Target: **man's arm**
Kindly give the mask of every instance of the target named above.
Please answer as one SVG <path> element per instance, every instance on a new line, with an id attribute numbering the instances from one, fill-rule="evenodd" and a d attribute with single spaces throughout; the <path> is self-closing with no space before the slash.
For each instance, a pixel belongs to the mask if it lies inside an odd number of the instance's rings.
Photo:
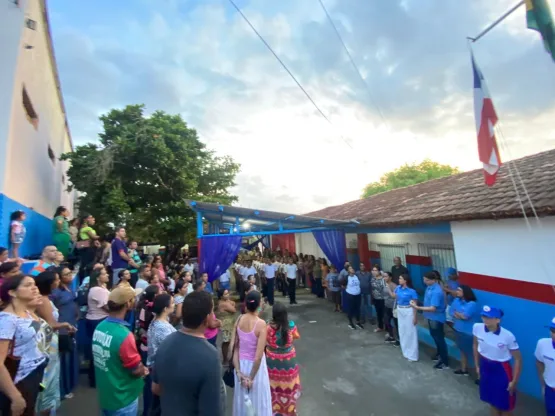
<path id="1" fill-rule="evenodd" d="M 221 369 L 218 356 L 215 352 L 213 356 L 210 360 L 206 360 L 206 367 L 200 371 L 205 372 L 199 392 L 199 403 L 198 401 L 199 416 L 223 416 L 221 406 L 221 384 L 222 380 Z"/>
<path id="2" fill-rule="evenodd" d="M 143 377 L 149 374 L 148 370 L 142 363 L 141 358 L 137 350 L 136 343 L 131 331 L 126 338 L 120 346 L 119 353 L 120 358 L 122 362 L 123 367 L 132 373 L 133 376 L 138 377 Z"/>

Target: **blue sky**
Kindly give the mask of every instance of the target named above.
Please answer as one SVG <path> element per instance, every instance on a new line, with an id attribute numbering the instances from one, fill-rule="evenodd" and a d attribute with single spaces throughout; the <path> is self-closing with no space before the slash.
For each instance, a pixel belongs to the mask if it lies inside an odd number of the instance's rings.
<path id="1" fill-rule="evenodd" d="M 325 122 L 226 0 L 100 0 L 92 1 L 52 0 L 48 1 L 56 55 L 73 138 L 76 145 L 96 140 L 100 127 L 97 116 L 115 107 L 144 102 L 148 111 L 161 110 L 182 115 L 189 125 L 197 129 L 201 139 L 219 154 L 229 154 L 242 165 L 235 191 L 244 206 L 295 212 L 305 212 L 358 198 L 364 185 L 401 164 L 429 158 L 465 169 L 479 168 L 472 103 L 472 75 L 466 36 L 474 35 L 514 4 L 515 0 L 484 1 L 480 0 L 323 0 L 364 77 L 367 89 L 353 68 L 317 0 L 241 0 L 237 3 L 292 71 L 331 121 Z M 544 50 L 538 34 L 526 29 L 523 8 L 474 46 L 477 61 L 487 79 L 505 134 L 501 157 L 506 160 L 555 147 L 555 66 Z"/>

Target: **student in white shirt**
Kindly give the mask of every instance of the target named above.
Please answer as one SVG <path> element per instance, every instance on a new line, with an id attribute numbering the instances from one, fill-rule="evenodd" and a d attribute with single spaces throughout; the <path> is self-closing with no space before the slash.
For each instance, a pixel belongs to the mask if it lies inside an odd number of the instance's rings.
<path id="1" fill-rule="evenodd" d="M 555 318 L 553 318 L 549 325 L 551 337 L 540 339 L 538 342 L 535 352 L 536 364 L 541 387 L 544 398 L 546 413 L 549 416 L 555 415 Z"/>
<path id="2" fill-rule="evenodd" d="M 480 399 L 491 406 L 491 414 L 497 416 L 511 415 L 516 401 L 516 387 L 521 373 L 522 363 L 520 351 L 514 335 L 506 329 L 499 325 L 504 311 L 485 305 L 481 312 L 482 322 L 473 325 L 474 347 L 474 357 L 476 365 L 476 370 L 480 378 L 479 384 L 480 394 Z M 514 358 L 514 372 L 510 362 Z"/>
<path id="3" fill-rule="evenodd" d="M 230 290 L 230 274 L 229 270 L 226 270 L 219 278 L 219 287 L 222 289 L 226 290 Z"/>
<path id="4" fill-rule="evenodd" d="M 296 299 L 296 288 L 297 270 L 297 265 L 293 263 L 293 259 L 289 257 L 288 262 L 285 268 L 286 272 L 288 291 L 291 305 L 297 304 Z"/>
<path id="5" fill-rule="evenodd" d="M 269 303 L 272 307 L 274 302 L 274 285 L 276 273 L 276 269 L 269 259 L 266 259 L 266 263 L 264 266 L 264 272 L 266 280 L 266 295 Z"/>
<path id="6" fill-rule="evenodd" d="M 345 283 L 345 288 L 347 300 L 349 328 L 354 329 L 364 329 L 360 322 L 361 300 L 361 293 L 360 282 L 359 278 L 355 273 L 354 267 L 349 266 L 347 270 L 348 274 Z M 357 320 L 356 327 L 353 321 L 353 317 Z"/>

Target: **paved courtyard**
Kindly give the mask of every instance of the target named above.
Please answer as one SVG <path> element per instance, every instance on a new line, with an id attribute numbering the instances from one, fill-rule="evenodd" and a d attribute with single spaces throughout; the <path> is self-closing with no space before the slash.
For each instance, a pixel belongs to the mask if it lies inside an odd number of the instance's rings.
<path id="1" fill-rule="evenodd" d="M 382 335 L 373 333 L 369 327 L 359 331 L 352 331 L 347 327 L 345 314 L 331 312 L 332 307 L 327 301 L 316 299 L 304 291 L 298 291 L 298 305 L 290 307 L 290 316 L 298 325 L 302 337 L 296 344 L 297 354 L 301 368 L 301 381 L 303 388 L 303 395 L 299 402 L 299 415 L 338 416 L 457 416 L 489 416 L 488 408 L 479 401 L 477 388 L 471 379 L 454 376 L 451 371 L 438 372 L 432 368 L 432 363 L 429 359 L 430 351 L 421 350 L 421 362 L 409 363 L 402 358 L 400 349 L 384 344 Z M 94 390 L 83 387 L 77 391 L 74 398 L 64 403 L 60 414 L 66 416 L 95 416 L 99 414 Z M 519 395 L 519 404 L 515 416 L 542 415 L 543 409 L 539 402 Z M 228 390 L 228 415 L 232 415 L 231 408 L 232 390 Z M 283 299 L 278 295 L 277 300 Z"/>

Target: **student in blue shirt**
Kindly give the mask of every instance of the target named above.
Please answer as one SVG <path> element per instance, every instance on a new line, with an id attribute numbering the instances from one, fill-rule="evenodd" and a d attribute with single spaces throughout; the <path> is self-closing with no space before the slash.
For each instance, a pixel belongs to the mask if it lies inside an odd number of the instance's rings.
<path id="1" fill-rule="evenodd" d="M 411 307 L 411 302 L 416 301 L 418 296 L 412 285 L 411 277 L 407 274 L 402 274 L 399 278 L 399 284 L 392 293 L 389 285 L 385 286 L 389 293 L 396 301 L 393 313 L 397 315 L 399 338 L 401 348 L 403 356 L 408 360 L 412 362 L 418 361 L 419 355 L 418 343 L 416 310 Z"/>
<path id="2" fill-rule="evenodd" d="M 468 376 L 469 374 L 468 370 L 469 362 L 472 358 L 473 354 L 473 337 L 472 332 L 474 323 L 479 322 L 479 309 L 476 301 L 476 297 L 472 289 L 466 285 L 460 285 L 455 292 L 456 296 L 450 308 L 455 332 L 455 342 L 460 351 L 461 357 L 461 368 L 455 371 L 454 374 Z"/>
<path id="3" fill-rule="evenodd" d="M 434 340 L 437 348 L 437 353 L 438 361 L 434 367 L 439 370 L 448 369 L 449 361 L 447 345 L 445 340 L 444 327 L 446 320 L 445 309 L 446 311 L 446 297 L 442 287 L 439 283 L 439 275 L 433 271 L 425 274 L 423 280 L 427 287 L 424 298 L 424 306 L 418 306 L 415 300 L 411 302 L 411 306 L 415 309 L 424 312 L 423 315 L 428 321 L 430 334 Z"/>
<path id="4" fill-rule="evenodd" d="M 457 297 L 457 290 L 459 289 L 458 274 L 456 268 L 450 267 L 447 271 L 448 278 L 444 287 L 444 291 L 446 292 L 447 296 L 447 301 L 446 318 L 447 324 L 453 327 L 453 313 L 451 310 L 452 305 L 454 301 Z"/>

